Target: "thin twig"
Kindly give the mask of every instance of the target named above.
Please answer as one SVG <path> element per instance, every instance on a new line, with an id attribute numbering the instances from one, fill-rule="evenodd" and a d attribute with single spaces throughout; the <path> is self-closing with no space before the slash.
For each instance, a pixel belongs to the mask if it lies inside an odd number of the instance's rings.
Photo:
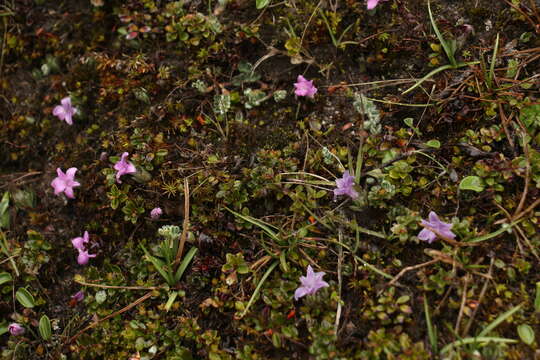
<path id="1" fill-rule="evenodd" d="M 528 207 L 527 208 L 512 219 L 514 221 L 518 220 L 528 213 L 535 209 L 540 203 L 540 199 L 538 199 L 534 202 Z"/>
<path id="2" fill-rule="evenodd" d="M 153 292 L 152 290 L 140 298 L 123 308 L 91 324 L 87 326 L 69 339 L 67 343 L 71 343 L 77 339 L 81 335 L 88 330 L 95 327 L 102 322 L 107 320 L 115 316 L 125 312 L 143 302 L 152 296 Z"/>
<path id="3" fill-rule="evenodd" d="M 4 185 L 0 186 L 0 188 L 3 188 L 7 186 L 12 183 L 14 183 L 27 177 L 41 174 L 43 172 L 39 171 L 35 171 L 33 172 L 27 173 L 19 177 L 9 181 L 10 182 L 6 182 Z"/>
<path id="4" fill-rule="evenodd" d="M 480 243 L 474 243 L 460 242 L 450 238 L 446 237 L 439 232 L 435 229 L 429 226 L 422 223 L 419 225 L 429 230 L 437 235 L 437 237 L 450 244 L 457 247 L 478 246 L 482 244 Z"/>
<path id="5" fill-rule="evenodd" d="M 305 35 L 310 24 L 315 14 L 319 8 L 322 3 L 322 0 L 316 5 L 316 6 L 313 12 L 308 20 L 304 29 L 300 40 L 300 44 L 298 48 L 301 50 Z"/>
<path id="6" fill-rule="evenodd" d="M 506 117 L 505 112 L 504 114 L 503 108 L 501 103 L 498 104 L 499 109 L 499 113 L 501 120 L 502 125 L 507 139 L 514 154 L 515 156 L 515 147 L 514 142 L 510 134 L 507 126 L 508 122 L 509 124 L 510 118 Z"/>
<path id="7" fill-rule="evenodd" d="M 188 178 L 184 178 L 184 214 L 183 227 L 181 236 L 180 243 L 176 256 L 175 263 L 175 270 L 179 266 L 182 256 L 185 243 L 187 238 L 189 223 L 189 183 L 187 179 Z"/>
<path id="8" fill-rule="evenodd" d="M 465 305 L 467 298 L 467 291 L 468 283 L 470 280 L 469 275 L 465 275 L 464 287 L 462 291 L 462 299 L 458 316 L 454 329 L 455 334 L 459 334 L 459 326 L 461 322 L 461 320 L 463 316 Z"/>
<path id="9" fill-rule="evenodd" d="M 101 288 L 117 289 L 134 290 L 158 290 L 162 288 L 163 287 L 154 287 L 132 286 L 122 286 L 106 285 L 89 283 L 76 279 L 73 281 L 84 286 L 94 287 Z"/>
<path id="10" fill-rule="evenodd" d="M 524 153 L 526 161 L 526 168 L 524 189 L 520 200 L 519 204 L 514 213 L 514 218 L 521 211 L 525 203 L 526 197 L 527 197 L 530 179 L 531 163 L 530 165 L 529 149 L 528 145 L 526 141 L 526 131 L 522 127 L 523 147 Z M 517 123 L 521 126 L 520 122 Z"/>
<path id="11" fill-rule="evenodd" d="M 509 222 L 510 221 L 511 223 L 512 218 L 511 214 L 503 207 L 499 204 L 496 202 L 493 203 L 506 215 L 506 216 Z M 519 234 L 514 233 L 514 234 L 516 238 L 517 245 L 522 255 L 524 254 L 524 251 L 520 241 Z"/>
<path id="12" fill-rule="evenodd" d="M 393 286 L 400 278 L 408 272 L 414 270 L 439 262 L 440 261 L 438 258 L 423 263 L 412 266 L 409 266 L 402 269 L 386 286 L 387 287 Z"/>
<path id="13" fill-rule="evenodd" d="M 467 337 L 467 335 L 472 324 L 476 314 L 484 297 L 489 283 L 489 279 L 486 279 L 483 286 L 478 299 L 478 302 L 471 315 L 465 327 L 464 331 L 462 335 L 463 337 Z M 494 262 L 494 257 L 491 258 L 490 266 L 488 271 L 488 275 L 491 276 L 492 274 L 492 270 Z"/>
<path id="14" fill-rule="evenodd" d="M 338 264 L 337 268 L 338 286 L 338 298 L 339 298 L 337 306 L 334 332 L 337 337 L 342 308 L 341 294 L 342 290 L 342 279 L 341 272 L 343 256 L 343 247 L 339 246 Z M 341 227 L 338 231 L 338 237 L 340 244 L 342 241 L 342 236 L 343 236 Z"/>

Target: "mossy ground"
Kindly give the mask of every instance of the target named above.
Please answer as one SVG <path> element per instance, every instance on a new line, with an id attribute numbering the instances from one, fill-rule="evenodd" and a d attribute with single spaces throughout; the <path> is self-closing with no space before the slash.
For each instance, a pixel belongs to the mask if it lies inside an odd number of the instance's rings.
<path id="1" fill-rule="evenodd" d="M 0 284 L 0 330 L 17 321 L 28 331 L 22 336 L 1 335 L 2 357 L 8 359 L 224 359 L 532 359 L 536 356 L 540 323 L 538 205 L 540 183 L 539 10 L 532 1 L 431 1 L 432 14 L 444 38 L 455 40 L 457 61 L 472 64 L 439 72 L 407 94 L 402 93 L 424 75 L 449 61 L 431 25 L 426 0 L 388 0 L 369 12 L 362 0 L 323 1 L 299 0 L 273 1 L 263 9 L 257 9 L 255 0 L 204 1 L 114 0 L 6 0 L 0 11 L 2 46 L 0 66 L 0 190 L 9 194 L 9 205 L 0 217 L 11 221 L 2 225 L 0 272 L 12 279 Z M 186 249 L 199 249 L 180 282 L 169 287 L 144 254 L 142 245 L 153 253 L 162 239 L 157 232 L 162 225 L 184 226 L 186 192 L 190 199 Z M 431 244 L 419 240 L 420 222 L 432 211 L 451 224 L 459 244 L 438 240 Z M 325 273 L 330 286 L 294 302 L 293 295 L 308 264 Z M 74 200 L 54 195 L 50 184 L 59 168 L 78 167 Z M 357 174 L 359 199 L 333 198 L 334 181 L 347 169 Z M 98 254 L 86 267 L 78 265 L 70 240 L 89 231 L 92 252 Z M 115 184 L 113 165 L 126 150 L 138 171 Z M 52 109 L 69 95 L 77 111 L 72 127 L 52 115 Z M 319 88 L 314 99 L 295 97 L 293 84 L 301 73 Z M 44 314 L 52 321 L 52 338 L 43 340 L 37 324 Z M 35 306 L 26 309 L 14 295 L 22 287 L 34 296 Z M 164 209 L 160 220 L 151 220 L 149 213 L 155 206 Z M 462 183 L 469 175 L 479 191 L 467 190 Z M 86 296 L 79 304 L 69 298 L 82 288 Z M 177 297 L 165 307 L 172 291 Z"/>

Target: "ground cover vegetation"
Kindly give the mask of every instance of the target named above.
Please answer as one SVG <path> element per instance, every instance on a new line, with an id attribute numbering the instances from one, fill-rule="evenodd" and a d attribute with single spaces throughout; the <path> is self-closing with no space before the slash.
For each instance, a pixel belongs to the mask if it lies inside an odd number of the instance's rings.
<path id="1" fill-rule="evenodd" d="M 538 354 L 540 319 L 540 238 L 538 231 L 540 212 L 540 80 L 540 6 L 536 0 L 282 0 L 5 0 L 0 8 L 0 180 L 0 350 L 3 359 L 534 359 Z"/>

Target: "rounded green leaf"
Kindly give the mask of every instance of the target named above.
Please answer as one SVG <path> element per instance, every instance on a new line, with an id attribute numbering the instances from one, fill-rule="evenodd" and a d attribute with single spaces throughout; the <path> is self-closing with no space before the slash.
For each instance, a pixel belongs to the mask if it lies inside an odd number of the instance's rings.
<path id="1" fill-rule="evenodd" d="M 32 295 L 29 291 L 24 288 L 19 288 L 16 293 L 16 298 L 21 305 L 27 308 L 33 308 L 35 305 L 35 301 Z"/>
<path id="2" fill-rule="evenodd" d="M 531 326 L 527 325 L 528 324 L 523 324 L 518 326 L 517 330 L 520 338 L 525 344 L 530 345 L 534 342 L 535 338 L 535 334 L 534 331 Z"/>
<path id="3" fill-rule="evenodd" d="M 459 189 L 462 190 L 470 190 L 478 192 L 482 192 L 484 189 L 484 184 L 482 180 L 482 179 L 477 176 L 466 176 L 468 177 L 463 178 L 459 185 Z"/>
<path id="4" fill-rule="evenodd" d="M 52 335 L 50 319 L 45 315 L 44 315 L 40 318 L 39 323 L 39 327 L 38 329 L 41 337 L 45 340 L 50 340 L 50 339 Z"/>
<path id="5" fill-rule="evenodd" d="M 0 273 L 0 285 L 4 285 L 2 284 L 12 281 L 12 277 L 9 273 L 5 272 L 1 272 L 3 273 Z"/>
<path id="6" fill-rule="evenodd" d="M 256 0 L 256 8 L 258 9 L 262 9 L 268 5 L 270 1 L 271 0 Z"/>
<path id="7" fill-rule="evenodd" d="M 439 140 L 433 139 L 426 142 L 426 145 L 433 148 L 439 149 L 441 145 Z"/>
<path id="8" fill-rule="evenodd" d="M 540 282 L 537 282 L 536 285 L 536 294 L 534 304 L 535 310 L 536 312 L 540 312 Z"/>

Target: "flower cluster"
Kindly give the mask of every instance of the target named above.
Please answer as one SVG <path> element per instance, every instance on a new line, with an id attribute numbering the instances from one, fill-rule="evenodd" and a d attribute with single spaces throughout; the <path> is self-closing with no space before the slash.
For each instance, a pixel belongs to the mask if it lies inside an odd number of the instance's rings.
<path id="1" fill-rule="evenodd" d="M 157 220 L 162 214 L 162 209 L 159 207 L 155 207 L 157 208 L 152 209 L 150 213 L 151 219 L 153 220 Z"/>
<path id="2" fill-rule="evenodd" d="M 57 177 L 50 183 L 54 190 L 54 194 L 57 195 L 64 193 L 68 198 L 73 199 L 75 198 L 73 188 L 82 185 L 77 181 L 75 181 L 75 175 L 78 170 L 76 167 L 71 167 L 64 173 L 61 168 L 57 168 Z M 86 246 L 89 241 L 89 235 L 87 231 L 85 231 L 82 237 L 73 238 L 71 241 L 74 248 L 78 250 L 78 255 L 77 260 L 78 264 L 83 265 L 88 264 L 90 258 L 96 257 L 96 254 L 90 254 Z M 120 178 L 122 175 L 136 173 L 136 168 L 131 162 L 126 161 L 130 153 L 124 152 L 121 157 L 121 160 L 114 165 L 114 169 L 117 171 L 116 176 L 117 183 L 121 183 Z M 66 109 L 62 110 L 55 108 L 55 114 L 62 114 L 70 125 L 71 123 L 71 115 L 75 113 L 74 111 L 68 111 L 67 106 L 71 106 L 71 101 L 63 101 L 62 104 L 66 106 Z M 151 215 L 152 219 L 158 219 L 162 212 L 160 208 L 156 208 L 152 210 Z"/>

